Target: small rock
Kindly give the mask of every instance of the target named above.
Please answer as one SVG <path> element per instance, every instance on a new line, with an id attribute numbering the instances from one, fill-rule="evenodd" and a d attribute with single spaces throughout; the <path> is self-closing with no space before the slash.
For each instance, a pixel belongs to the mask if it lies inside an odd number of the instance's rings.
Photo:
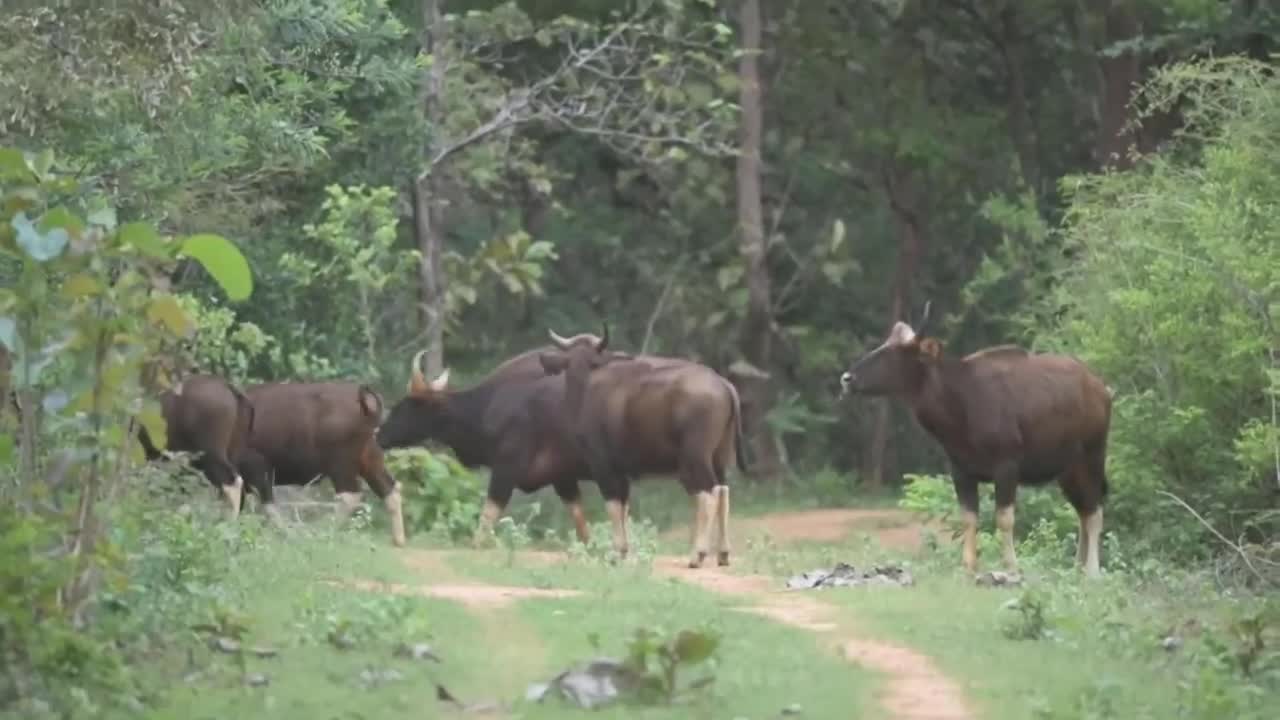
<path id="1" fill-rule="evenodd" d="M 978 586 L 985 587 L 1014 587 L 1022 585 L 1023 581 L 1021 574 L 1001 571 L 989 571 L 975 576 L 975 581 Z"/>
<path id="2" fill-rule="evenodd" d="M 256 657 L 261 658 L 273 658 L 278 656 L 278 650 L 273 648 L 261 647 L 256 647 L 249 649 L 249 652 Z"/>
<path id="3" fill-rule="evenodd" d="M 1161 643 L 1161 647 L 1165 650 L 1171 652 L 1178 650 L 1182 646 L 1183 642 L 1181 638 L 1175 635 L 1171 635 L 1164 638 Z"/>
<path id="4" fill-rule="evenodd" d="M 218 637 L 212 641 L 213 648 L 221 652 L 231 654 L 238 653 L 241 649 L 241 644 L 234 639 L 226 637 Z"/>
<path id="5" fill-rule="evenodd" d="M 395 656 L 415 660 L 430 660 L 441 663 L 441 659 L 435 654 L 431 645 L 424 643 L 401 643 L 396 647 L 394 652 Z"/>
<path id="6" fill-rule="evenodd" d="M 375 670 L 370 668 L 367 668 L 360 673 L 360 679 L 363 684 L 369 687 L 373 687 L 402 679 L 403 675 L 399 671 L 392 669 Z"/>
<path id="7" fill-rule="evenodd" d="M 353 648 L 356 644 L 355 640 L 347 633 L 340 631 L 330 632 L 327 638 L 331 644 L 340 649 L 345 650 Z"/>
<path id="8" fill-rule="evenodd" d="M 798 703 L 793 703 L 784 708 L 780 713 L 784 716 L 797 716 L 803 714 L 803 707 Z"/>
<path id="9" fill-rule="evenodd" d="M 264 673 L 250 673 L 245 676 L 245 684 L 251 687 L 263 687 L 269 685 L 269 679 Z"/>

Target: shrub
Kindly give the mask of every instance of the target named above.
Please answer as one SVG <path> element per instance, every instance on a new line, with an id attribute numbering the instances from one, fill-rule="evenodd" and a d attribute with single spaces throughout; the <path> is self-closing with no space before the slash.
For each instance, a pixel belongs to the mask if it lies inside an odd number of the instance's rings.
<path id="1" fill-rule="evenodd" d="M 401 483 L 406 527 L 409 532 L 436 533 L 453 541 L 468 537 L 474 532 L 485 497 L 485 490 L 476 476 L 450 455 L 432 452 L 420 447 L 391 451 L 387 456 L 388 470 Z"/>

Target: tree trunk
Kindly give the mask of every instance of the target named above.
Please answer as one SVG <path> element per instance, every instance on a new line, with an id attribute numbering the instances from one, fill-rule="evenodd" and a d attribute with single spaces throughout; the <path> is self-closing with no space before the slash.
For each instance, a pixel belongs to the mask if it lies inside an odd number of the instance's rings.
<path id="1" fill-rule="evenodd" d="M 1098 61 L 1102 84 L 1098 134 L 1094 158 L 1100 167 L 1110 166 L 1119 169 L 1130 168 L 1129 149 L 1133 139 L 1125 126 L 1130 117 L 1129 104 L 1132 93 L 1139 79 L 1140 59 L 1136 53 L 1129 51 L 1114 57 L 1100 57 Z M 1120 41 L 1135 38 L 1139 32 L 1138 20 L 1128 0 L 1099 0 L 1094 7 L 1104 19 L 1104 47 Z"/>
<path id="2" fill-rule="evenodd" d="M 761 21 L 759 0 L 742 0 L 740 7 L 740 24 L 743 52 L 739 62 L 741 116 L 739 137 L 740 154 L 737 160 L 737 197 L 740 250 L 745 266 L 745 280 L 748 292 L 748 303 L 740 337 L 740 345 L 748 370 L 736 373 L 741 384 L 744 430 L 752 449 L 753 469 L 756 475 L 777 476 L 781 468 L 777 442 L 764 419 L 772 403 L 769 369 L 772 337 L 770 278 L 768 272 L 766 239 L 764 233 L 761 188 L 761 157 L 763 108 L 758 60 L 761 50 Z"/>
<path id="3" fill-rule="evenodd" d="M 443 237 L 432 157 L 435 149 L 429 139 L 439 126 L 439 119 L 442 113 L 444 60 L 439 56 L 443 49 L 443 0 L 422 0 L 421 8 L 423 25 L 421 40 L 422 51 L 434 60 L 424 72 L 421 82 L 421 104 L 424 122 L 422 148 L 423 171 L 413 180 L 412 191 L 415 240 L 421 256 L 420 269 L 420 299 L 422 314 L 421 320 L 426 338 L 427 350 L 424 372 L 432 379 L 443 370 L 444 282 L 441 267 Z"/>
<path id="4" fill-rule="evenodd" d="M 885 178 L 885 191 L 898 228 L 899 244 L 894 277 L 891 288 L 889 326 L 907 316 L 913 279 L 917 271 L 922 250 L 921 232 L 916 210 L 915 187 L 907 172 L 895 170 Z M 876 399 L 871 441 L 863 473 L 864 483 L 871 488 L 882 488 L 888 479 L 886 471 L 891 450 L 890 426 L 892 406 L 888 399 Z"/>
<path id="5" fill-rule="evenodd" d="M 1018 158 L 1024 180 L 1031 189 L 1038 202 L 1041 192 L 1041 175 L 1038 142 L 1027 95 L 1027 84 L 1023 65 L 1023 49 L 1022 32 L 1017 19 L 1016 11 L 1011 3 L 1000 12 L 1001 53 L 1008 81 L 1006 104 L 1006 112 L 1008 127 Z"/>

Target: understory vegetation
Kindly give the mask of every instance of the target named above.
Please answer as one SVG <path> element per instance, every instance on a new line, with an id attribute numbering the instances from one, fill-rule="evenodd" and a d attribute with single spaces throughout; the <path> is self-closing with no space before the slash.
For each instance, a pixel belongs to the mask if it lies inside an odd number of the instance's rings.
<path id="1" fill-rule="evenodd" d="M 781 578 L 834 562 L 903 562 L 917 576 L 914 588 L 821 593 L 843 622 L 926 653 L 964 685 L 984 718 L 1272 718 L 1280 692 L 1280 82 L 1275 73 L 1280 16 L 1267 2 L 903 2 L 315 0 L 19 2 L 0 12 L 0 714 L 11 718 L 421 716 L 423 707 L 522 698 L 527 687 L 595 654 L 628 657 L 648 717 L 868 714 L 886 679 L 833 653 L 817 636 L 729 610 L 735 601 L 661 577 L 653 566 L 688 547 L 666 532 L 689 520 L 689 499 L 674 481 L 648 479 L 634 490 L 631 558 L 618 563 L 595 485 L 583 483 L 591 542 L 573 543 L 568 514 L 552 492 L 516 497 L 483 552 L 470 549 L 488 478 L 437 446 L 389 452 L 388 467 L 402 485 L 410 549 L 392 551 L 378 502 L 335 528 L 328 479 L 286 495 L 288 530 L 271 527 L 254 510 L 221 522 L 207 481 L 181 458 L 145 463 L 137 431 L 166 440 L 158 395 L 192 371 L 219 374 L 238 386 L 273 380 L 357 380 L 398 401 L 419 349 L 428 374 L 465 388 L 518 352 L 608 323 L 614 348 L 697 359 L 739 388 L 751 472 L 733 477 L 734 519 L 787 510 L 870 508 L 910 510 L 927 534 L 919 554 L 862 537 L 791 543 L 757 531 L 736 537 L 733 569 Z M 1006 342 L 1082 358 L 1113 393 L 1101 581 L 1085 583 L 1072 568 L 1079 522 L 1057 488 L 1021 490 L 1016 514 L 1021 585 L 980 587 L 958 570 L 956 501 L 939 448 L 894 400 L 837 398 L 840 371 L 882 340 L 894 320 L 915 322 L 929 301 L 930 329 L 951 356 Z M 416 591 L 457 580 L 583 592 L 478 609 Z M 984 567 L 999 558 L 990 488 L 984 488 L 980 552 Z M 529 705 L 527 717 L 563 717 L 563 705 Z"/>

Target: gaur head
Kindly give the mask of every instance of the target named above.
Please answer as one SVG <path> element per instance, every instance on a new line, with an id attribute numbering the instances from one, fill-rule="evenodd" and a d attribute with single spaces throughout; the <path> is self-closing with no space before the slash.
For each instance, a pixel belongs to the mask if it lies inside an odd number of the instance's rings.
<path id="1" fill-rule="evenodd" d="M 568 339 L 557 334 L 554 330 L 548 329 L 549 336 L 557 350 L 539 353 L 539 360 L 547 375 L 555 375 L 563 372 L 576 377 L 580 373 L 587 373 L 606 364 L 613 358 L 606 352 L 609 340 L 608 327 L 605 323 L 599 340 L 588 334 L 580 334 Z"/>
<path id="2" fill-rule="evenodd" d="M 377 439 L 380 446 L 384 449 L 404 447 L 420 443 L 429 438 L 435 437 L 441 432 L 448 421 L 445 416 L 449 370 L 445 369 L 436 379 L 427 382 L 421 370 L 421 360 L 426 351 L 420 351 L 413 359 L 405 397 L 395 404 L 378 430 Z"/>
<path id="3" fill-rule="evenodd" d="M 558 349 L 540 353 L 539 358 L 545 373 L 549 375 L 564 374 L 566 385 L 566 401 L 570 412 L 576 412 L 580 405 L 589 374 L 615 360 L 634 358 L 630 354 L 608 350 L 609 334 L 608 325 L 604 324 L 600 338 L 596 339 L 586 333 L 567 339 L 549 329 L 549 337 Z"/>
<path id="4" fill-rule="evenodd" d="M 888 337 L 881 345 L 854 361 L 840 377 L 841 397 L 851 393 L 867 395 L 888 395 L 906 393 L 918 386 L 928 368 L 940 358 L 942 347 L 937 339 L 923 336 L 929 313 L 929 304 L 926 305 L 917 331 L 904 322 L 898 321 L 892 327 Z"/>

